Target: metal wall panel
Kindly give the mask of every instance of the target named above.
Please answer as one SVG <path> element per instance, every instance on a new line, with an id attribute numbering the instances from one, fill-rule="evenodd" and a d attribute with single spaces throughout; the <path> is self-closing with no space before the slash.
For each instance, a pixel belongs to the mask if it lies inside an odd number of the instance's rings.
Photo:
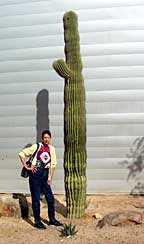
<path id="1" fill-rule="evenodd" d="M 54 193 L 64 193 L 63 151 L 64 153 L 63 134 L 63 92 L 64 82 L 55 72 L 52 68 L 52 63 L 55 59 L 64 57 L 64 43 L 62 17 L 65 11 L 73 10 L 78 14 L 82 60 L 83 60 L 83 74 L 85 79 L 86 95 L 87 127 L 87 193 L 129 193 L 134 189 L 138 182 L 143 183 L 143 171 L 133 177 L 129 167 L 133 161 L 128 156 L 136 138 L 143 135 L 144 127 L 144 19 L 143 15 L 144 9 L 144 0 L 102 0 L 78 1 L 54 0 L 50 1 L 40 0 L 0 0 L 0 7 L 0 192 L 28 192 L 28 181 L 20 178 L 20 171 L 21 165 L 18 158 L 18 152 L 29 143 L 35 143 L 41 128 L 49 127 L 53 134 L 52 143 L 56 146 L 57 152 L 58 164 L 53 185 Z"/>

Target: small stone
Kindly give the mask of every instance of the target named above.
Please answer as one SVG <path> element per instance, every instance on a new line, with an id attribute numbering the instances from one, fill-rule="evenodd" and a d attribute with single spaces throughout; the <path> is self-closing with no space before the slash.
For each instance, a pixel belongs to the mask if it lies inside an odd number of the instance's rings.
<path id="1" fill-rule="evenodd" d="M 92 216 L 97 219 L 102 219 L 103 217 L 100 213 L 96 213 Z"/>

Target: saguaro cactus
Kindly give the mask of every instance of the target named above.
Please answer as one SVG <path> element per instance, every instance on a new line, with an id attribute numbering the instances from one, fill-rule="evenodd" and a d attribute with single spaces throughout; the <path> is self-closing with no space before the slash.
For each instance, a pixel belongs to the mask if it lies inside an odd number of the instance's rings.
<path id="1" fill-rule="evenodd" d="M 53 66 L 56 71 L 61 77 L 65 78 L 64 95 L 64 142 L 65 146 L 64 159 L 65 183 L 66 199 L 67 209 L 67 213 L 68 217 L 73 218 L 80 218 L 84 214 L 86 203 L 86 120 L 85 97 L 85 93 L 84 82 L 82 74 L 82 63 L 80 53 L 79 35 L 78 30 L 77 15 L 71 11 L 66 13 L 63 18 L 64 26 L 65 53 L 66 58 L 66 62 L 63 60 L 58 60 L 53 63 Z"/>

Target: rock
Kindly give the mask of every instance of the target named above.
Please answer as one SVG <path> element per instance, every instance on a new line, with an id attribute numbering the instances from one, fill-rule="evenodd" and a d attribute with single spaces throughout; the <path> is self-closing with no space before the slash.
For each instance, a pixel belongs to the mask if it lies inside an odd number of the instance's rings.
<path id="1" fill-rule="evenodd" d="M 28 201 L 25 195 L 24 194 L 16 193 L 14 195 L 13 193 L 13 198 L 20 200 L 19 201 L 19 203 L 21 211 L 21 217 L 24 219 L 28 218 L 34 215 L 33 214 L 31 203 L 29 202 Z"/>
<path id="2" fill-rule="evenodd" d="M 119 212 L 114 212 L 107 215 L 102 218 L 104 219 L 102 219 L 98 222 L 97 226 L 101 228 L 105 225 L 110 225 L 115 226 L 127 224 L 142 224 L 143 220 L 143 214 L 140 212 L 134 211 L 130 211 L 131 210 L 127 211 Z"/>
<path id="3" fill-rule="evenodd" d="M 13 199 L 12 195 L 9 195 L 5 194 L 7 195 L 3 194 L 5 195 L 0 196 L 0 215 L 3 216 L 8 217 L 12 217 L 21 218 L 21 211 L 19 203 L 19 200 L 17 199 Z"/>
<path id="4" fill-rule="evenodd" d="M 26 196 L 23 194 L 18 194 L 14 193 L 16 194 L 0 194 L 0 216 L 10 217 L 21 218 L 27 218 L 33 215 L 31 204 L 32 203 L 28 203 Z"/>
<path id="5" fill-rule="evenodd" d="M 103 217 L 101 214 L 97 213 L 96 213 L 92 216 L 97 219 L 102 219 Z"/>
<path id="6" fill-rule="evenodd" d="M 143 209 L 144 207 L 144 203 L 136 203 L 132 205 L 136 208 L 139 208 Z"/>

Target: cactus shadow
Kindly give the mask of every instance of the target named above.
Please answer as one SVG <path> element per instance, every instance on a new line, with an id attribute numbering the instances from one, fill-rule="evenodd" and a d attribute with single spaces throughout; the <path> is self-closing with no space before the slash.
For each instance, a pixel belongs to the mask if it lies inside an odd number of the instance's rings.
<path id="1" fill-rule="evenodd" d="M 55 197 L 55 209 L 56 213 L 58 213 L 64 217 L 68 217 L 67 216 L 66 206 L 61 202 L 57 199 Z M 45 198 L 44 197 L 41 201 L 44 205 L 45 204 L 46 207 L 47 205 L 47 203 Z M 43 221 L 47 223 L 47 221 L 43 220 Z"/>
<path id="2" fill-rule="evenodd" d="M 55 199 L 55 206 L 56 212 L 60 214 L 64 217 L 67 217 L 67 213 L 66 206 L 59 201 L 60 200 Z"/>

